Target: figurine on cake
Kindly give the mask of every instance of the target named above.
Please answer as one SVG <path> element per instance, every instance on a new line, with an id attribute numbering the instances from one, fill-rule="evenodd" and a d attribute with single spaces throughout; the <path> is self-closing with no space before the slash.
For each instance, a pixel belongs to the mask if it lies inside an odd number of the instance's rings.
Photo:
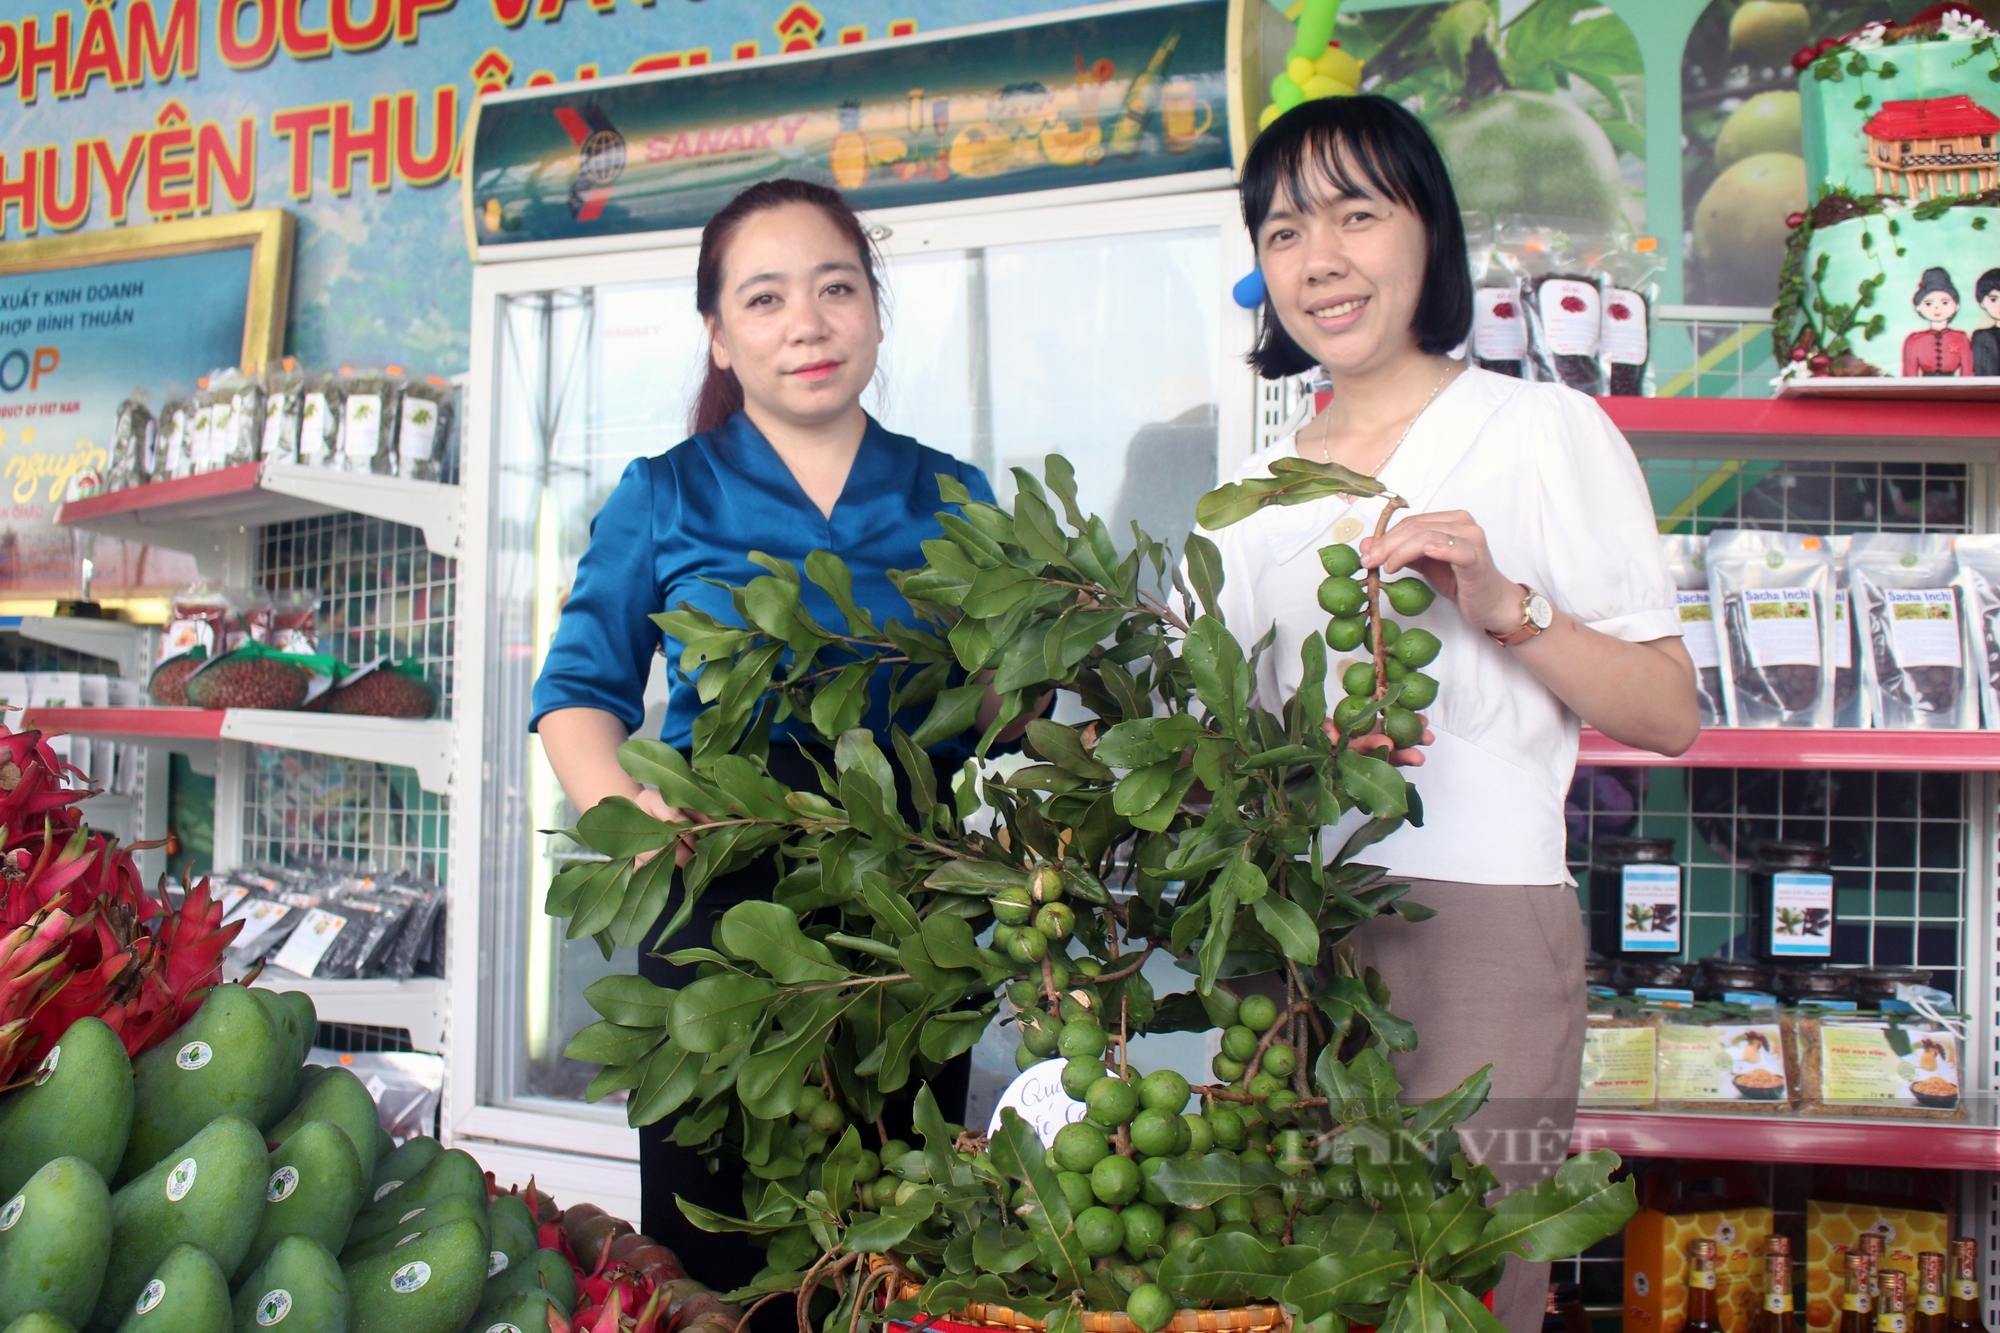
<path id="1" fill-rule="evenodd" d="M 1959 294 L 1946 270 L 1940 266 L 1924 270 L 1911 304 L 1927 324 L 1927 328 L 1907 335 L 1903 347 L 1903 375 L 1907 377 L 1930 376 L 1960 376 L 1970 373 L 1972 362 L 1972 346 L 1966 334 L 1950 327 L 1960 308 Z"/>
<path id="2" fill-rule="evenodd" d="M 1934 6 L 1900 26 L 1877 22 L 1801 50 L 1796 60 L 1811 207 L 1789 219 L 1793 227 L 1774 314 L 1773 350 L 1787 367 L 1780 380 L 1902 376 L 1919 395 L 1924 381 L 1948 377 L 1962 393 L 1966 378 L 2000 376 L 2000 166 L 2000 42 L 1977 14 L 1957 2 Z M 1955 325 L 1967 290 L 1986 319 L 1971 335 Z M 1907 305 L 1889 294 L 1912 292 Z"/>
<path id="3" fill-rule="evenodd" d="M 2000 266 L 1987 270 L 1978 277 L 1975 287 L 1975 301 L 1988 320 L 1988 324 L 1972 333 L 1970 340 L 1972 350 L 1973 376 L 2000 377 Z"/>

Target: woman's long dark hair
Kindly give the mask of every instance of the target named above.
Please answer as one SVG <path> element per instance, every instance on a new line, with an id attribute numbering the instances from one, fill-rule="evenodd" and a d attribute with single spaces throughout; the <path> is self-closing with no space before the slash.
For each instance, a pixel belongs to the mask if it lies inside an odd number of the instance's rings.
<path id="1" fill-rule="evenodd" d="M 1350 196 L 1372 191 L 1412 210 L 1423 223 L 1428 239 L 1426 273 L 1412 323 L 1419 350 L 1431 355 L 1447 354 L 1466 338 L 1471 326 L 1474 299 L 1461 217 L 1447 167 L 1430 135 L 1411 113 L 1391 98 L 1367 94 L 1319 99 L 1299 104 L 1276 119 L 1254 142 L 1241 170 L 1239 189 L 1244 219 L 1253 241 L 1281 192 L 1302 208 L 1320 207 L 1319 179 Z M 1264 379 L 1276 379 L 1309 371 L 1316 362 L 1286 333 L 1268 296 L 1264 308 L 1263 337 L 1248 360 Z"/>
<path id="2" fill-rule="evenodd" d="M 703 229 L 696 271 L 696 310 L 709 322 L 719 318 L 719 299 L 727 248 L 745 221 L 760 213 L 791 204 L 805 204 L 818 208 L 854 247 L 879 312 L 880 290 L 873 245 L 851 206 L 837 191 L 825 186 L 789 177 L 757 183 L 739 193 L 712 217 Z M 745 404 L 742 388 L 734 372 L 716 365 L 711 355 L 688 422 L 691 436 L 720 428 Z"/>

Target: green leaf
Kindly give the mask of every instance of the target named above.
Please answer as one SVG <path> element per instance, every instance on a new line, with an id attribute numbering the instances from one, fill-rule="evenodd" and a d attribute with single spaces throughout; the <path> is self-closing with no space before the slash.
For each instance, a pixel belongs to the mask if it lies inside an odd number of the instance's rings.
<path id="1" fill-rule="evenodd" d="M 646 1058 L 644 1070 L 627 1104 L 628 1125 L 635 1128 L 655 1123 L 681 1107 L 694 1091 L 705 1061 L 704 1055 L 668 1041 L 656 1049 Z"/>
<path id="2" fill-rule="evenodd" d="M 730 956 L 754 962 L 780 984 L 789 985 L 807 982 L 845 980 L 848 971 L 834 963 L 829 949 L 804 935 L 794 914 L 770 901 L 749 901 L 736 904 L 725 913 L 715 928 L 715 944 Z"/>
<path id="3" fill-rule="evenodd" d="M 923 920 L 921 929 L 926 952 L 933 962 L 940 967 L 977 969 L 982 965 L 970 924 L 962 917 L 941 913 L 935 913 Z"/>
<path id="4" fill-rule="evenodd" d="M 908 940 L 919 932 L 921 924 L 910 902 L 887 876 L 875 871 L 865 871 L 862 876 L 863 900 L 871 914 L 899 940 Z"/>
<path id="5" fill-rule="evenodd" d="M 1426 1264 L 1437 1264 L 1441 1259 L 1464 1251 L 1478 1240 L 1492 1214 L 1483 1206 L 1484 1189 L 1461 1186 L 1433 1200 L 1425 1220 L 1425 1227 L 1419 1254 Z"/>
<path id="6" fill-rule="evenodd" d="M 1430 1172 L 1421 1147 L 1399 1121 L 1386 1115 L 1350 1125 L 1347 1137 L 1355 1146 L 1355 1165 L 1363 1188 L 1376 1199 L 1405 1244 L 1414 1247 L 1423 1239 L 1423 1220 L 1435 1195 Z"/>
<path id="7" fill-rule="evenodd" d="M 1426 1143 L 1436 1134 L 1469 1118 L 1482 1106 L 1491 1092 L 1490 1063 L 1469 1076 L 1449 1092 L 1414 1107 L 1409 1127 L 1420 1143 Z"/>
<path id="8" fill-rule="evenodd" d="M 1155 725 L 1160 719 L 1145 717 L 1118 723 L 1102 733 L 1093 748 L 1093 755 L 1100 764 L 1131 770 L 1158 764 L 1169 757 L 1168 750 L 1154 740 Z"/>
<path id="9" fill-rule="evenodd" d="M 1222 614 L 1218 601 L 1219 594 L 1224 584 L 1224 569 L 1219 547 L 1198 532 L 1188 535 L 1184 552 L 1189 580 L 1200 600 L 1203 610 L 1210 616 L 1220 618 Z"/>
<path id="10" fill-rule="evenodd" d="M 1090 755 L 1080 735 L 1074 728 L 1039 717 L 1027 723 L 1026 739 L 1033 752 L 1067 772 L 1087 779 L 1108 780 L 1113 776 L 1111 770 Z"/>
<path id="11" fill-rule="evenodd" d="M 805 563 L 805 575 L 829 595 L 844 617 L 848 635 L 858 638 L 877 638 L 881 635 L 868 611 L 855 602 L 852 593 L 852 576 L 844 561 L 827 551 L 816 550 L 808 554 Z"/>
<path id="12" fill-rule="evenodd" d="M 875 1214 L 864 1214 L 846 1233 L 844 1244 L 857 1253 L 882 1253 L 902 1244 L 917 1226 L 928 1219 L 935 1212 L 935 1200 L 912 1200 L 908 1205 L 892 1205 Z"/>
<path id="13" fill-rule="evenodd" d="M 674 995 L 668 1031 L 676 1044 L 689 1050 L 704 1053 L 719 1052 L 753 1032 L 779 988 L 761 978 L 732 973 L 721 973 L 697 979 Z"/>
<path id="14" fill-rule="evenodd" d="M 643 865 L 635 867 L 628 878 L 620 905 L 608 928 L 616 947 L 631 947 L 642 942 L 646 934 L 659 919 L 667 904 L 677 872 L 674 855 L 663 852 Z"/>
<path id="15" fill-rule="evenodd" d="M 990 619 L 1004 614 L 1039 588 L 1042 580 L 1033 572 L 1008 563 L 1000 568 L 983 570 L 974 580 L 960 607 L 967 616 L 979 619 Z"/>
<path id="16" fill-rule="evenodd" d="M 1455 1281 L 1444 1281 L 1435 1284 L 1444 1306 L 1447 1326 L 1451 1333 L 1505 1333 L 1505 1327 L 1485 1306 L 1479 1298 Z"/>
<path id="17" fill-rule="evenodd" d="M 1227 952 L 1237 906 L 1235 895 L 1226 882 L 1214 888 L 1208 898 L 1210 914 L 1206 935 L 1198 955 L 1199 968 L 1197 990 L 1204 995 L 1211 993 Z"/>
<path id="18" fill-rule="evenodd" d="M 607 797 L 581 814 L 576 829 L 579 840 L 599 853 L 615 859 L 630 858 L 645 852 L 663 849 L 670 845 L 677 831 L 667 824 L 646 813 L 627 797 Z"/>
<path id="19" fill-rule="evenodd" d="M 639 738 L 625 742 L 618 750 L 619 763 L 635 781 L 657 787 L 663 799 L 668 805 L 693 811 L 711 819 L 725 817 L 726 806 L 692 772 L 685 757 L 676 749 L 658 740 Z"/>
<path id="20" fill-rule="evenodd" d="M 947 862 L 929 875 L 925 881 L 926 887 L 951 892 L 973 891 L 987 893 L 1001 888 L 1026 886 L 1029 877 L 1024 871 L 992 861 L 955 860 Z"/>
<path id="21" fill-rule="evenodd" d="M 1300 459 L 1280 459 L 1271 464 L 1271 476 L 1225 485 L 1204 495 L 1196 505 L 1196 520 L 1202 528 L 1212 532 L 1233 524 L 1268 505 L 1293 505 L 1341 494 L 1363 498 L 1383 494 L 1387 489 L 1374 479 L 1333 464 L 1322 464 Z"/>
<path id="22" fill-rule="evenodd" d="M 1037 1251 L 1034 1239 L 1027 1231 L 1006 1226 L 998 1221 L 982 1222 L 974 1234 L 973 1247 L 974 1262 L 984 1273 L 1011 1274 L 1033 1259 Z"/>
<path id="23" fill-rule="evenodd" d="M 1275 1294 L 1287 1282 L 1275 1256 L 1257 1237 L 1240 1232 L 1225 1231 L 1184 1245 L 1161 1260 L 1158 1281 L 1166 1290 L 1222 1305 L 1240 1305 Z"/>
<path id="24" fill-rule="evenodd" d="M 814 728 L 822 737 L 833 738 L 859 725 L 871 702 L 869 686 L 876 667 L 873 659 L 844 667 L 835 676 L 820 687 L 814 696 L 810 708 L 810 719 Z"/>
<path id="25" fill-rule="evenodd" d="M 1024 488 L 1015 496 L 1014 529 L 1018 543 L 1032 558 L 1070 570 L 1075 568 L 1068 555 L 1067 544 L 1054 513 L 1047 502 Z"/>
<path id="26" fill-rule="evenodd" d="M 1043 1146 L 1025 1120 L 1011 1106 L 1001 1111 L 1001 1126 L 989 1141 L 989 1154 L 996 1169 L 1023 1185 L 1024 1202 L 1015 1210 L 1023 1219 L 1062 1289 L 1080 1288 L 1091 1269 L 1091 1261 L 1078 1238 L 1068 1204 L 1046 1159 Z"/>
<path id="27" fill-rule="evenodd" d="M 1195 622 L 1183 644 L 1183 659 L 1193 676 L 1198 695 L 1214 721 L 1226 734 L 1241 739 L 1247 725 L 1247 704 L 1252 685 L 1249 668 L 1238 643 L 1218 618 L 1203 615 Z"/>
<path id="28" fill-rule="evenodd" d="M 584 1027 L 570 1040 L 563 1054 L 568 1059 L 610 1066 L 629 1064 L 637 1060 L 659 1042 L 661 1034 L 657 1027 L 638 1028 L 622 1026 L 603 1019 Z"/>
<path id="29" fill-rule="evenodd" d="M 1290 1275 L 1282 1291 L 1283 1302 L 1299 1309 L 1301 1320 L 1310 1321 L 1345 1308 L 1373 1305 L 1383 1300 L 1391 1288 L 1407 1280 L 1415 1264 L 1411 1256 L 1401 1251 L 1376 1249 L 1350 1253 L 1329 1253 Z"/>
<path id="30" fill-rule="evenodd" d="M 640 976 L 626 974 L 601 977 L 584 989 L 584 999 L 603 1017 L 613 1022 L 632 1027 L 664 1027 L 669 1020 L 675 991 L 660 987 Z"/>
<path id="31" fill-rule="evenodd" d="M 751 1114 L 768 1120 L 792 1114 L 809 1072 L 826 1050 L 831 1029 L 859 997 L 852 995 L 842 997 L 829 994 L 818 998 L 820 1002 L 809 1011 L 809 1017 L 783 1039 L 744 1060 L 737 1077 L 736 1092 L 742 1107 Z"/>
<path id="32" fill-rule="evenodd" d="M 976 682 L 940 691 L 930 711 L 911 737 L 914 744 L 927 749 L 963 734 L 975 725 L 980 704 L 985 699 L 986 685 Z"/>
<path id="33" fill-rule="evenodd" d="M 1534 1264 L 1573 1255 L 1621 1229 L 1638 1208 L 1631 1180 L 1611 1183 L 1607 1176 L 1621 1164 L 1617 1153 L 1594 1149 L 1569 1158 L 1551 1178 L 1500 1199 L 1478 1244 L 1459 1259 L 1453 1270 L 1470 1273 L 1490 1268 L 1506 1255 L 1519 1255 Z"/>
<path id="34" fill-rule="evenodd" d="M 574 894 L 574 909 L 565 935 L 570 939 L 581 939 L 605 929 L 616 919 L 632 874 L 632 863 L 626 859 L 595 864 L 594 872 L 579 879 Z"/>
<path id="35" fill-rule="evenodd" d="M 948 1013 L 931 1018 L 924 1026 L 919 1041 L 919 1049 L 926 1058 L 942 1064 L 973 1048 L 984 1034 L 990 1014 L 978 1011 Z"/>
<path id="36" fill-rule="evenodd" d="M 1210 1207 L 1222 1198 L 1247 1195 L 1261 1188 L 1282 1186 L 1287 1179 L 1268 1163 L 1245 1161 L 1229 1153 L 1214 1152 L 1198 1156 L 1169 1157 L 1156 1173 L 1152 1182 L 1171 1202 L 1181 1207 L 1200 1208 Z"/>
<path id="37" fill-rule="evenodd" d="M 1181 768 L 1177 757 L 1160 761 L 1132 771 L 1119 781 L 1113 795 L 1113 811 L 1128 818 L 1153 808 L 1167 793 Z"/>
<path id="38" fill-rule="evenodd" d="M 1342 788 L 1377 819 L 1399 819 L 1408 813 L 1407 785 L 1393 766 L 1382 760 L 1347 749 L 1339 751 L 1337 763 Z"/>
<path id="39" fill-rule="evenodd" d="M 1287 957 L 1303 965 L 1311 965 L 1317 961 L 1319 939 L 1317 929 L 1298 905 L 1276 894 L 1267 894 L 1253 903 L 1253 911 L 1259 924 L 1278 944 Z"/>
<path id="40" fill-rule="evenodd" d="M 1450 1333 L 1446 1316 L 1446 1306 L 1437 1283 L 1424 1271 L 1418 1270 L 1409 1285 L 1390 1299 L 1388 1316 L 1383 1325 L 1382 1333 Z"/>

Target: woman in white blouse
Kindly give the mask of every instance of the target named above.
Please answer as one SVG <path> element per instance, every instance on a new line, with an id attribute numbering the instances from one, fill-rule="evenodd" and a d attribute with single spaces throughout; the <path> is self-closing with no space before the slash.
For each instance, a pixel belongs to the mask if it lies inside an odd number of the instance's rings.
<path id="1" fill-rule="evenodd" d="M 1393 1009 L 1418 1025 L 1421 1047 L 1396 1061 L 1407 1101 L 1434 1097 L 1491 1062 L 1494 1097 L 1464 1133 L 1468 1150 L 1514 1189 L 1552 1173 L 1570 1141 L 1584 1029 L 1584 928 L 1565 862 L 1564 798 L 1575 766 L 1580 719 L 1621 742 L 1670 756 L 1686 750 L 1699 728 L 1692 664 L 1680 641 L 1673 584 L 1661 558 L 1646 486 L 1630 448 L 1594 401 L 1561 385 L 1516 381 L 1448 357 L 1468 334 L 1474 304 L 1460 217 L 1446 168 L 1422 126 L 1393 100 L 1364 96 L 1310 101 L 1284 114 L 1259 136 L 1241 171 L 1241 200 L 1267 291 L 1263 339 L 1251 361 L 1269 379 L 1323 367 L 1333 385 L 1330 407 L 1237 472 L 1237 479 L 1266 475 L 1274 457 L 1333 462 L 1378 479 L 1408 503 L 1380 542 L 1371 539 L 1382 502 L 1341 498 L 1267 509 L 1214 535 L 1223 553 L 1225 620 L 1246 644 L 1275 626 L 1276 644 L 1260 658 L 1258 693 L 1273 708 L 1298 686 L 1301 642 L 1327 623 L 1315 592 L 1324 575 L 1316 551 L 1331 540 L 1353 542 L 1386 577 L 1412 571 L 1438 594 L 1428 611 L 1399 621 L 1431 630 L 1444 645 L 1429 673 L 1441 683 L 1421 746 L 1389 756 L 1411 767 L 1426 815 L 1368 852 L 1438 915 L 1419 924 L 1386 914 L 1356 934 L 1360 954 L 1390 985 Z M 1540 1329 L 1548 1268 L 1513 1261 L 1495 1294 L 1497 1316 L 1515 1333 Z"/>

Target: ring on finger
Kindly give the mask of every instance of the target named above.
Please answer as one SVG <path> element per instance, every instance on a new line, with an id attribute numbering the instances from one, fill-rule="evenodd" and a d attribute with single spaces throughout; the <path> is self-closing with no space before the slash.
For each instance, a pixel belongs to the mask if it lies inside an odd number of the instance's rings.
<path id="1" fill-rule="evenodd" d="M 1447 539 L 1447 547 L 1455 546 L 1455 536 L 1448 534 Z"/>

